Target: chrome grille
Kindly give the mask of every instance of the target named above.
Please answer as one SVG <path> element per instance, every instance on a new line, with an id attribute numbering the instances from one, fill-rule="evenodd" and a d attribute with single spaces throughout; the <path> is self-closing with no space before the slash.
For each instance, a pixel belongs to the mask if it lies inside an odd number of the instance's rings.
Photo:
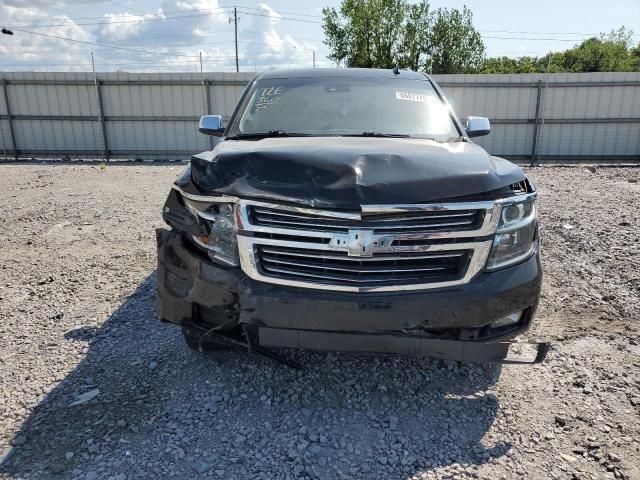
<path id="1" fill-rule="evenodd" d="M 415 205 L 364 205 L 357 211 L 339 211 L 290 206 L 250 200 L 239 200 L 236 215 L 240 260 L 243 270 L 253 279 L 269 283 L 306 288 L 354 292 L 416 290 L 454 286 L 467 283 L 482 270 L 486 262 L 497 225 L 500 211 L 499 201 L 489 201 Z"/>
<path id="2" fill-rule="evenodd" d="M 461 278 L 467 265 L 470 251 L 454 251 L 427 253 L 389 254 L 366 258 L 351 257 L 345 252 L 328 253 L 318 250 L 271 246 L 257 246 L 258 266 L 261 273 L 268 276 L 305 281 L 314 281 L 325 284 L 359 286 L 397 285 L 401 284 L 453 280 Z"/>
<path id="3" fill-rule="evenodd" d="M 437 210 L 393 213 L 382 214 L 376 213 L 366 215 L 354 214 L 354 218 L 340 218 L 325 216 L 320 213 L 309 213 L 262 206 L 250 206 L 249 211 L 249 218 L 253 225 L 299 230 L 313 230 L 321 232 L 346 232 L 350 229 L 370 229 L 377 233 L 396 233 L 434 231 L 455 231 L 475 229 L 482 223 L 484 213 L 480 210 L 467 210 L 441 211 Z"/>

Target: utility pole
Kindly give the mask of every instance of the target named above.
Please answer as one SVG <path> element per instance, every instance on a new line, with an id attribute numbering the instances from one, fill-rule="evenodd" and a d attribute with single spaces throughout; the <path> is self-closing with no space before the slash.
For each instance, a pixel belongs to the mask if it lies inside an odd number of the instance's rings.
<path id="1" fill-rule="evenodd" d="M 95 77 L 96 72 L 94 58 L 93 50 L 91 53 L 91 54 L 92 71 L 93 71 Z"/>
<path id="2" fill-rule="evenodd" d="M 200 50 L 199 54 L 200 62 L 200 72 L 203 73 L 203 64 L 202 53 Z"/>
<path id="3" fill-rule="evenodd" d="M 315 49 L 311 52 L 313 52 L 313 68 L 316 68 L 316 54 Z"/>
<path id="4" fill-rule="evenodd" d="M 542 95 L 541 118 L 541 123 L 540 125 L 538 142 L 535 144 L 538 149 L 544 139 L 545 113 L 546 103 L 549 83 L 550 73 L 550 68 L 552 60 L 552 51 L 550 51 L 548 55 L 548 61 L 547 65 L 546 74 L 545 87 Z M 539 165 L 541 157 L 540 153 L 538 153 L 534 165 Z"/>
<path id="5" fill-rule="evenodd" d="M 235 36 L 235 54 L 236 68 L 236 72 L 239 72 L 238 50 L 238 28 L 237 7 L 234 7 L 234 14 Z"/>

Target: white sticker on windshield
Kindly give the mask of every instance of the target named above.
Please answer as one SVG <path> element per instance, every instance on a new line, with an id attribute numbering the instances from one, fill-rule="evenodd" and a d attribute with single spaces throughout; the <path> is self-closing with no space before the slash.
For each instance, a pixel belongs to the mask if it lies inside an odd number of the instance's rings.
<path id="1" fill-rule="evenodd" d="M 404 100 L 418 102 L 422 102 L 427 103 L 432 101 L 432 96 L 430 95 L 420 93 L 410 92 L 399 91 L 395 91 L 395 95 L 396 99 L 400 100 Z"/>

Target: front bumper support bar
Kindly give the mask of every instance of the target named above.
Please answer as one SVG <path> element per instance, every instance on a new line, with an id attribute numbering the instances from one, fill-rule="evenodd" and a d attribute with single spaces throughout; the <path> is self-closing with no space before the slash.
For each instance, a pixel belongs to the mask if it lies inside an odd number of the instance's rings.
<path id="1" fill-rule="evenodd" d="M 371 334 L 294 330 L 258 327 L 258 345 L 265 347 L 283 347 L 316 350 L 341 351 L 368 353 L 381 353 L 413 355 L 476 363 L 525 364 L 537 364 L 543 362 L 550 348 L 549 343 L 538 343 L 482 342 L 446 340 L 387 334 Z M 532 347 L 535 351 L 535 358 L 510 357 L 509 348 L 513 345 Z"/>

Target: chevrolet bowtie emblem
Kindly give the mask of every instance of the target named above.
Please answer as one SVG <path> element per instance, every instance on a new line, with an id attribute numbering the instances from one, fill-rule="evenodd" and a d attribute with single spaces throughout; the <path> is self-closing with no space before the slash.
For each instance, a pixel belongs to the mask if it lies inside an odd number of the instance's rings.
<path id="1" fill-rule="evenodd" d="M 385 244 L 392 243 L 388 236 L 383 237 L 379 236 L 375 237 L 373 230 L 359 229 L 349 229 L 347 233 L 341 233 L 332 235 L 331 239 L 328 246 L 330 249 L 347 252 L 348 256 L 355 257 L 369 257 L 373 256 L 374 248 L 385 248 Z"/>
<path id="2" fill-rule="evenodd" d="M 348 234 L 347 243 L 347 248 L 348 256 L 365 257 L 371 257 L 373 254 L 374 239 L 372 230 L 350 229 Z"/>

